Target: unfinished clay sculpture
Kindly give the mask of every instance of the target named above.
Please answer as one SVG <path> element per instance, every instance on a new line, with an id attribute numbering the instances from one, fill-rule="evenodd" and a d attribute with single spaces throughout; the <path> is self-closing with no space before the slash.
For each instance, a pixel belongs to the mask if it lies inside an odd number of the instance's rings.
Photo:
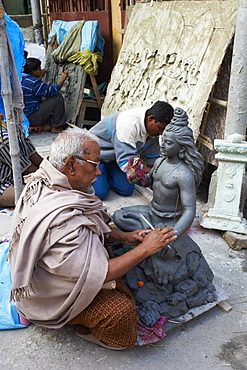
<path id="1" fill-rule="evenodd" d="M 203 160 L 201 154 L 196 150 L 192 131 L 188 126 L 188 118 L 186 112 L 176 107 L 174 117 L 163 133 L 161 149 L 162 153 L 161 157 L 157 159 L 151 171 L 145 178 L 147 186 L 153 185 L 153 198 L 148 206 L 139 206 L 125 207 L 115 212 L 113 219 L 116 225 L 123 230 L 128 231 L 149 227 L 144 218 L 154 227 L 160 227 L 173 226 L 177 233 L 178 239 L 154 255 L 149 257 L 125 275 L 125 282 L 132 292 L 140 308 L 139 315 L 145 325 L 152 326 L 161 315 L 171 318 L 175 318 L 185 313 L 191 308 L 214 301 L 213 274 L 202 254 L 200 248 L 186 233 L 194 220 L 196 209 L 196 188 L 199 184 L 202 176 Z M 130 247 L 124 246 L 118 253 L 125 253 Z"/>

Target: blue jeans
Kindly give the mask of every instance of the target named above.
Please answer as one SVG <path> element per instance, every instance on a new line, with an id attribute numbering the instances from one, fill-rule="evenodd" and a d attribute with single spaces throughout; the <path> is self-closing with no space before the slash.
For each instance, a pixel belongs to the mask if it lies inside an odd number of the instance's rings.
<path id="1" fill-rule="evenodd" d="M 99 166 L 100 170 L 103 173 L 97 179 L 93 186 L 95 190 L 95 195 L 97 196 L 102 200 L 108 195 L 109 189 L 109 184 L 114 188 L 116 192 L 124 196 L 129 196 L 133 194 L 134 190 L 134 184 L 127 181 L 126 175 L 119 167 L 115 160 L 111 162 L 101 162 Z"/>

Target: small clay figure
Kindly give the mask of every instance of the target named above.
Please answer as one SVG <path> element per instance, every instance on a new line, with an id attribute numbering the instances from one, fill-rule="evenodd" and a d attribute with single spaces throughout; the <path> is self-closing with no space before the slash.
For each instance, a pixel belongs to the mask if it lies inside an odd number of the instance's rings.
<path id="1" fill-rule="evenodd" d="M 212 293 L 214 289 L 212 284 L 213 274 L 197 245 L 186 233 L 193 221 L 196 211 L 196 188 L 201 180 L 203 165 L 203 158 L 194 145 L 193 131 L 188 127 L 188 118 L 186 112 L 179 108 L 176 108 L 171 122 L 165 129 L 162 136 L 162 155 L 155 163 L 150 173 L 145 177 L 146 185 L 153 187 L 153 198 L 149 205 L 141 206 L 125 207 L 115 212 L 113 219 L 116 225 L 126 231 L 149 227 L 140 214 L 142 214 L 154 228 L 172 226 L 177 232 L 178 239 L 154 255 L 148 258 L 126 275 L 126 283 L 132 291 L 137 302 L 141 307 L 139 313 L 145 325 L 152 325 L 161 314 L 170 317 L 176 317 L 187 312 L 189 308 L 206 303 L 214 299 Z M 138 281 L 143 281 L 143 285 L 139 287 Z"/>

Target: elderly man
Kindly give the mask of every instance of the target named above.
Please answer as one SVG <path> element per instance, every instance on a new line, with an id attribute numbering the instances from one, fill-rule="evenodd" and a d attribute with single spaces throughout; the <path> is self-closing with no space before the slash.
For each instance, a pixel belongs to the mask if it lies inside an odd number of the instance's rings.
<path id="1" fill-rule="evenodd" d="M 124 348 L 134 346 L 136 339 L 136 327 L 137 317 L 134 300 L 119 278 L 145 258 L 160 250 L 176 238 L 173 228 L 158 228 L 154 231 L 140 230 L 125 233 L 117 229 L 111 229 L 108 225 L 110 218 L 100 200 L 95 197 L 92 184 L 101 173 L 99 167 L 100 149 L 95 136 L 84 129 L 74 128 L 65 131 L 58 136 L 52 145 L 49 160 L 45 159 L 36 173 L 27 176 L 26 185 L 15 209 L 11 234 L 10 261 L 12 277 L 12 297 L 21 316 L 38 325 L 50 328 L 58 328 L 66 324 L 80 324 L 77 333 L 84 338 L 114 349 Z M 137 247 L 120 257 L 110 259 L 105 246 L 107 240 L 113 240 Z"/>

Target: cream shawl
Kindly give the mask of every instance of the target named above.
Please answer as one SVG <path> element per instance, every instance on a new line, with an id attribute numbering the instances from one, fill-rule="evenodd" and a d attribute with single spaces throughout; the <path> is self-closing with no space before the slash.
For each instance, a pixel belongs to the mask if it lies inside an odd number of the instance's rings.
<path id="1" fill-rule="evenodd" d="M 53 167 L 48 160 L 44 159 L 39 169 L 34 173 L 26 177 L 27 184 L 22 193 L 14 212 L 11 231 L 10 260 L 12 279 L 12 287 L 11 296 L 21 314 L 32 322 L 46 327 L 55 328 L 64 325 L 90 304 L 103 285 L 108 269 L 108 254 L 103 246 L 104 240 L 104 234 L 109 235 L 110 229 L 106 223 L 110 221 L 110 216 L 106 213 L 101 201 L 94 199 L 94 192 L 91 187 L 90 193 L 85 193 L 72 189 L 68 181 L 67 177 Z"/>

